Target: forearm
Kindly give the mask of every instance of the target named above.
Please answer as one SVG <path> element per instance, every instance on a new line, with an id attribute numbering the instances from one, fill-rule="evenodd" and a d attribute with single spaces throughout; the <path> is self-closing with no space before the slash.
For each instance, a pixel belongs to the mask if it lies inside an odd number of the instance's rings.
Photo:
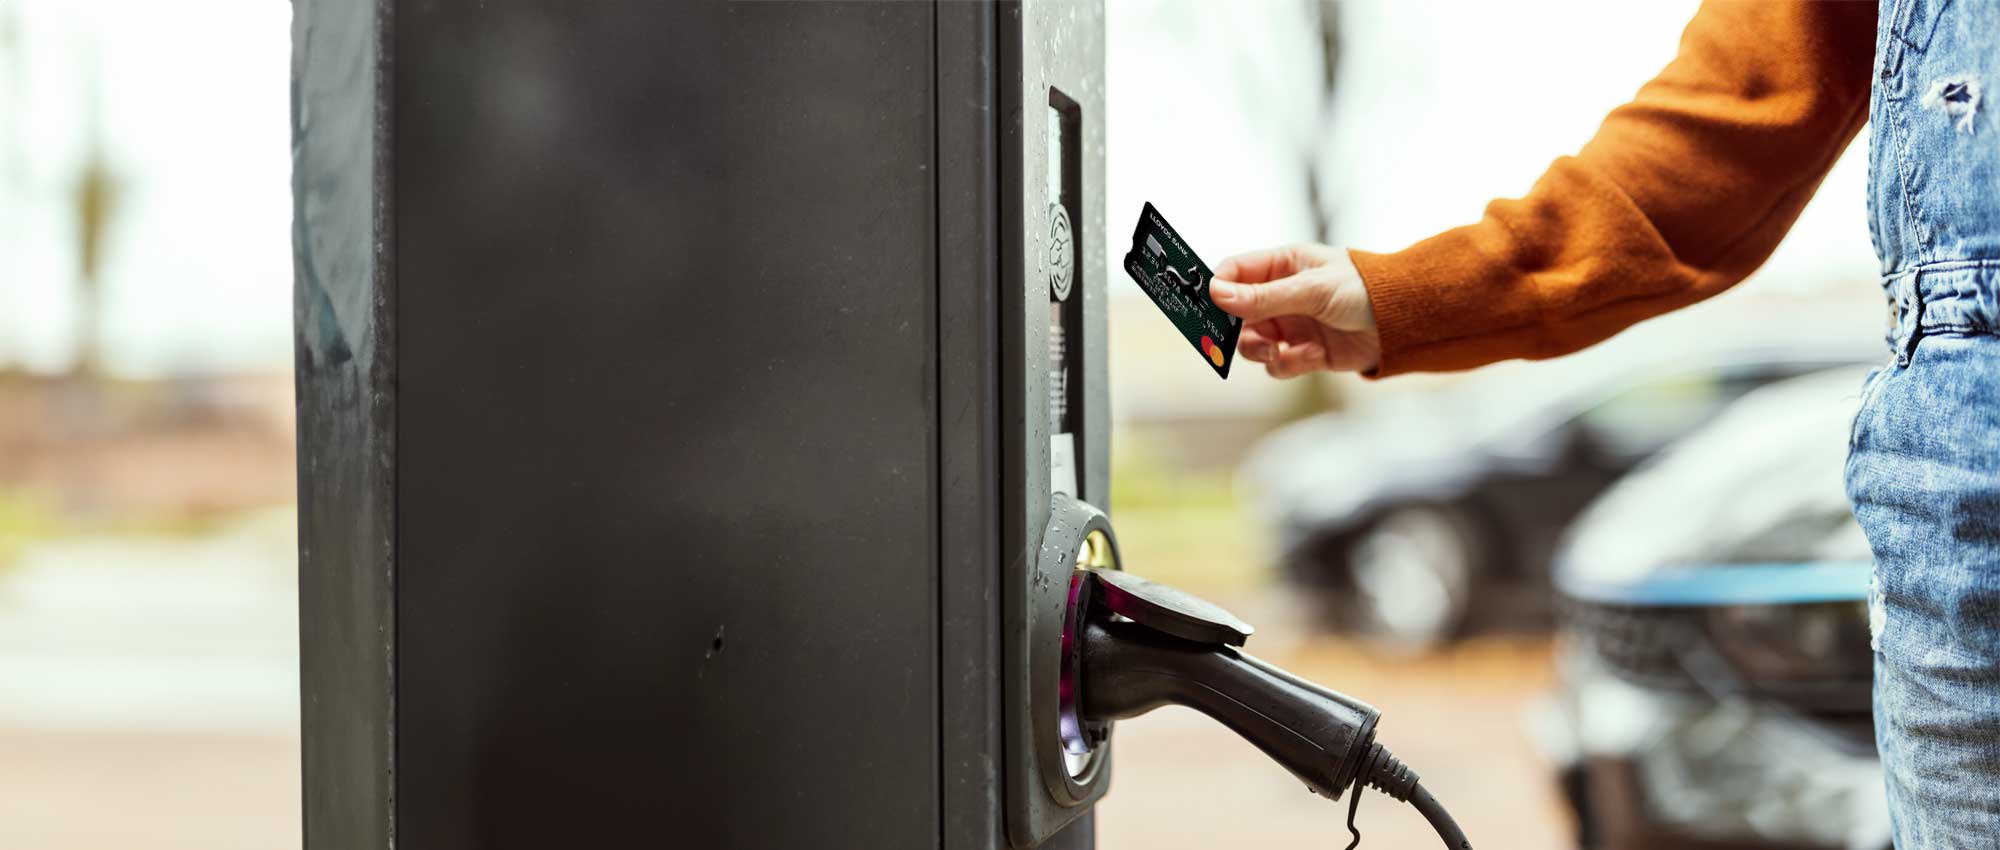
<path id="1" fill-rule="evenodd" d="M 1642 319 L 1704 299 L 1740 281 L 1767 258 L 1866 118 L 1874 26 L 1873 3 L 1706 3 L 1687 28 L 1677 58 L 1629 103 L 1614 111 L 1579 155 L 1558 159 L 1524 198 L 1492 202 L 1481 222 L 1443 233 L 1395 254 L 1353 253 L 1379 325 L 1382 353 L 1378 374 L 1459 369 L 1515 357 L 1549 357 L 1583 348 Z"/>

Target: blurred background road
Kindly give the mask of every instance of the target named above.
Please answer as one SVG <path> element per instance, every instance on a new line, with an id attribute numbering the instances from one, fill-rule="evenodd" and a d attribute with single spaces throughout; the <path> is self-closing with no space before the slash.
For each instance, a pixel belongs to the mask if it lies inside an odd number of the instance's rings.
<path id="1" fill-rule="evenodd" d="M 268 0 L 0 0 L 0 846 L 12 850 L 287 848 L 300 842 L 287 113 L 289 7 Z M 1604 488 L 1759 383 L 1730 384 L 1715 368 L 1660 383 L 1653 359 L 1678 362 L 1787 327 L 1770 338 L 1795 359 L 1833 339 L 1873 344 L 1882 312 L 1866 233 L 1858 148 L 1843 161 L 1770 266 L 1735 291 L 1560 364 L 1511 364 L 1473 374 L 1369 383 L 1332 375 L 1279 383 L 1250 368 L 1219 384 L 1135 286 L 1109 268 L 1115 457 L 1112 508 L 1128 565 L 1217 601 L 1259 626 L 1250 651 L 1383 708 L 1382 739 L 1422 772 L 1472 835 L 1519 848 L 1577 847 L 1577 821 L 1562 788 L 1581 746 L 1551 746 L 1546 702 L 1567 689 L 1547 570 L 1569 521 Z M 1387 250 L 1476 217 L 1487 198 L 1518 194 L 1671 56 L 1692 0 L 1635 6 L 1547 0 L 1520 3 L 1111 0 L 1108 53 L 1109 225 L 1117 233 L 1145 200 L 1155 203 L 1211 262 L 1238 251 L 1307 239 Z M 1489 465 L 1511 455 L 1465 433 L 1513 432 L 1524 411 L 1566 410 L 1540 430 L 1564 465 L 1537 481 L 1591 481 L 1498 584 L 1451 585 L 1452 572 L 1398 571 L 1433 582 L 1415 631 L 1386 634 L 1382 624 L 1403 615 L 1343 603 L 1368 597 L 1346 571 L 1413 538 L 1419 566 L 1455 563 L 1421 534 L 1376 538 L 1323 529 L 1380 529 L 1380 514 L 1328 503 L 1383 483 L 1360 472 L 1382 445 L 1366 423 L 1390 423 L 1404 443 Z M 1101 848 L 1344 847 L 1346 806 L 1321 800 L 1228 731 L 1181 708 L 1120 724 L 1112 793 L 1099 809 Z M 1364 846 L 1428 846 L 1430 830 L 1409 810 L 1376 796 L 1361 803 Z M 1324 422 L 1316 469 L 1273 483 L 1255 452 Z M 1680 506 L 1646 503 L 1639 524 Z M 1798 846 L 1869 846 L 1825 836 Z M 1557 399 L 1550 386 L 1593 388 Z"/>

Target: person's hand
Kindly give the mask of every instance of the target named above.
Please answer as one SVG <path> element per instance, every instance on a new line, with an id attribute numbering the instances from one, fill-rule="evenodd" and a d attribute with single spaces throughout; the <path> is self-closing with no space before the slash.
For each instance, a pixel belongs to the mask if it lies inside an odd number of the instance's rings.
<path id="1" fill-rule="evenodd" d="M 1301 244 L 1231 256 L 1218 266 L 1210 286 L 1210 297 L 1219 308 L 1246 320 L 1239 341 L 1239 353 L 1253 361 L 1263 363 L 1272 377 L 1289 378 L 1317 370 L 1368 371 L 1380 362 L 1380 341 L 1370 299 L 1361 279 L 1345 250 L 1317 244 Z"/>

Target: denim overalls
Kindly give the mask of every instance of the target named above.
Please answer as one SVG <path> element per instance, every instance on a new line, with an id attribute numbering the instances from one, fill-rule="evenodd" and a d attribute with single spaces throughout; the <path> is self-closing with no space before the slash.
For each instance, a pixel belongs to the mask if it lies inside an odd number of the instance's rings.
<path id="1" fill-rule="evenodd" d="M 2000 102 L 2000 2 L 1959 0 L 1882 0 L 1878 28 L 1870 139 L 1870 225 L 1890 303 L 1889 362 L 1868 377 L 1851 437 L 1846 486 L 1877 561 L 1869 605 L 1876 651 L 1875 716 L 1897 846 L 1903 850 L 2000 846 L 2000 334 Z"/>

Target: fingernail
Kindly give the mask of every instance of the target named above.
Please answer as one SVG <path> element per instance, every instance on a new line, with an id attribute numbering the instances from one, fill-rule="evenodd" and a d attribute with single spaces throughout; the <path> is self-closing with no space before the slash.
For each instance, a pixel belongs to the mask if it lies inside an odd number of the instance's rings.
<path id="1" fill-rule="evenodd" d="M 1212 300 L 1233 300 L 1237 294 L 1235 284 L 1219 279 L 1215 279 L 1210 282 L 1209 290 Z"/>

